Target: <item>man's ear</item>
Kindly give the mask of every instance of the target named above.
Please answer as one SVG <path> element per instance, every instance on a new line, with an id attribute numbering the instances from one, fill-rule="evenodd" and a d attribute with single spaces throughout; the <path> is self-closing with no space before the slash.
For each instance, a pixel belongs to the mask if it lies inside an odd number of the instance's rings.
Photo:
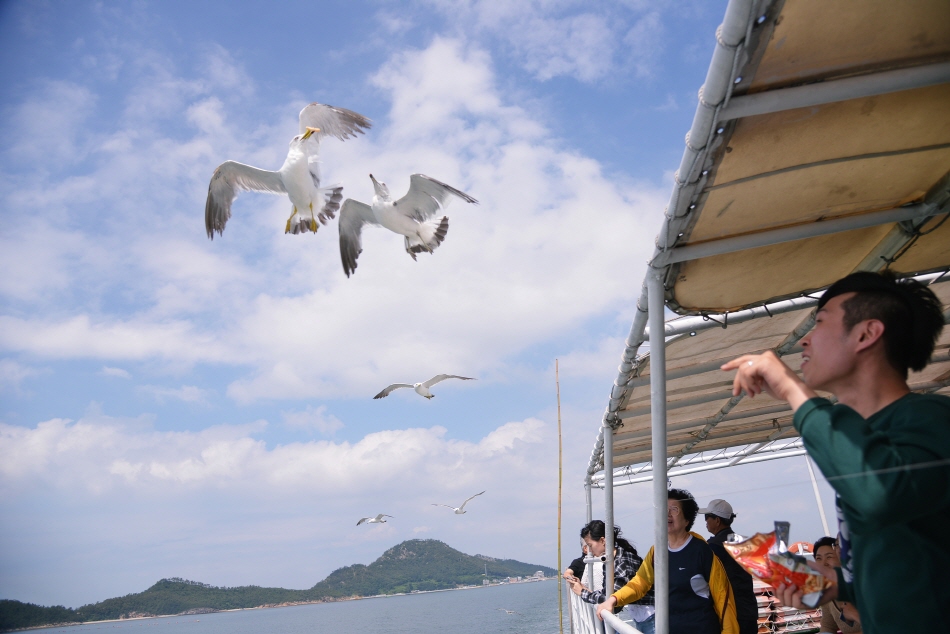
<path id="1" fill-rule="evenodd" d="M 859 352 L 869 348 L 882 339 L 885 329 L 884 325 L 880 320 L 874 319 L 869 319 L 856 324 L 854 328 L 854 334 L 857 335 L 855 352 Z"/>

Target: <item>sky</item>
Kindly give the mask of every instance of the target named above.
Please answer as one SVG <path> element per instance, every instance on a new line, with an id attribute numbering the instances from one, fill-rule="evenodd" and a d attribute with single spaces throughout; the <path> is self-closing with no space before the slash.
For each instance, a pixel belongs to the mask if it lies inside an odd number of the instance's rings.
<path id="1" fill-rule="evenodd" d="M 438 539 L 464 552 L 557 565 L 558 418 L 554 359 L 559 371 L 564 454 L 563 557 L 572 560 L 586 512 L 582 485 L 652 247 L 724 12 L 726 1 L 423 0 L 404 2 L 54 2 L 11 0 L 0 6 L 0 355 L 0 598 L 73 607 L 145 589 L 163 577 L 181 577 L 221 586 L 257 585 L 307 589 L 340 566 L 370 562 L 403 539 Z M 321 145 L 323 182 L 343 184 L 345 197 L 371 202 L 371 172 L 401 197 L 412 173 L 423 173 L 472 194 L 480 204 L 453 203 L 447 240 L 434 254 L 409 259 L 399 236 L 369 227 L 355 275 L 343 275 L 334 221 L 315 234 L 284 235 L 290 201 L 268 194 L 241 193 L 223 235 L 209 241 L 202 223 L 207 186 L 215 167 L 228 158 L 272 170 L 281 166 L 303 105 L 315 101 L 353 109 L 374 121 L 365 136 Z M 701 501 L 724 496 L 737 508 L 739 531 L 767 530 L 774 519 L 792 520 L 793 539 L 815 539 L 823 533 L 803 457 L 674 478 Z M 617 522 L 641 550 L 653 543 L 650 483 L 616 490 Z M 371 397 L 391 382 L 418 382 L 442 372 L 478 379 L 439 383 L 431 401 L 403 389 L 380 401 Z M 434 503 L 455 504 L 484 489 L 460 516 Z M 359 517 L 392 514 L 386 524 L 355 526 Z M 822 480 L 821 495 L 830 520 L 833 495 Z M 603 494 L 594 491 L 595 517 L 603 514 Z"/>

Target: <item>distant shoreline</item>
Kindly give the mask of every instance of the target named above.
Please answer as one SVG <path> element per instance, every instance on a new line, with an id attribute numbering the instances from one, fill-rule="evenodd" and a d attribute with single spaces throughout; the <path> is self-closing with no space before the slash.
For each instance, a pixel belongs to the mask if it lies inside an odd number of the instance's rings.
<path id="1" fill-rule="evenodd" d="M 452 588 L 414 591 L 407 593 L 399 593 L 349 597 L 329 600 L 323 600 L 292 602 L 288 602 L 277 604 L 267 604 L 259 606 L 244 608 L 220 609 L 209 609 L 198 612 L 188 611 L 181 613 L 173 614 L 142 616 L 135 616 L 126 618 L 52 624 L 5 630 L 7 632 L 13 632 L 72 627 L 86 625 L 110 623 L 122 623 L 139 620 L 170 618 L 188 616 L 198 616 L 210 614 L 256 610 L 272 609 L 348 601 L 355 601 L 416 595 L 434 593 L 487 588 L 540 582 L 559 579 L 551 575 L 550 577 L 531 579 L 515 582 L 498 583 L 486 585 L 474 585 Z"/>

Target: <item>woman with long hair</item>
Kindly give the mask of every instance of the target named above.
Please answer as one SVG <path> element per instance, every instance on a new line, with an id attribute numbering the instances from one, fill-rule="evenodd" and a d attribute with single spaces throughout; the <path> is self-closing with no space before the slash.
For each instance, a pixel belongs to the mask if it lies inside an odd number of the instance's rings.
<path id="1" fill-rule="evenodd" d="M 619 526 L 614 526 L 614 591 L 622 588 L 637 572 L 643 561 L 632 544 L 623 537 Z M 654 614 L 655 610 L 652 589 L 627 608 L 627 613 L 636 623 L 636 627 L 644 634 L 654 634 Z M 582 528 L 581 537 L 590 556 L 601 557 L 606 553 L 606 526 L 602 520 L 593 520 Z M 581 597 L 583 601 L 596 605 L 604 602 L 607 598 L 606 583 L 606 565 L 604 569 L 603 590 L 593 590 L 584 586 L 578 578 L 568 578 L 571 590 Z"/>

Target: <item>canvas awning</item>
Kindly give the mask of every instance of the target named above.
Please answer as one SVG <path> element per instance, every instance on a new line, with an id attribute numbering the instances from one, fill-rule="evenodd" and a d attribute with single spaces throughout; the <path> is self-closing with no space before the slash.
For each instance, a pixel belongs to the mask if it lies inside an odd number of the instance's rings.
<path id="1" fill-rule="evenodd" d="M 666 307 L 686 317 L 666 323 L 667 347 L 667 463 L 670 468 L 708 468 L 768 457 L 803 453 L 786 407 L 764 395 L 753 400 L 730 397 L 731 377 L 717 370 L 719 363 L 744 353 L 777 349 L 794 369 L 801 362 L 797 342 L 808 330 L 818 291 L 851 271 L 890 269 L 931 281 L 946 306 L 950 298 L 950 283 L 939 275 L 950 268 L 950 75 L 950 4 L 944 0 L 829 2 L 822 0 L 788 0 L 775 2 L 734 1 L 729 4 L 671 196 L 648 273 L 661 277 Z M 618 484 L 649 479 L 651 457 L 649 354 L 637 356 L 648 337 L 646 282 L 603 422 L 614 430 L 613 459 Z M 947 392 L 950 373 L 947 332 L 930 367 L 910 378 L 915 389 Z M 596 487 L 603 478 L 603 430 L 592 455 L 587 475 Z"/>

